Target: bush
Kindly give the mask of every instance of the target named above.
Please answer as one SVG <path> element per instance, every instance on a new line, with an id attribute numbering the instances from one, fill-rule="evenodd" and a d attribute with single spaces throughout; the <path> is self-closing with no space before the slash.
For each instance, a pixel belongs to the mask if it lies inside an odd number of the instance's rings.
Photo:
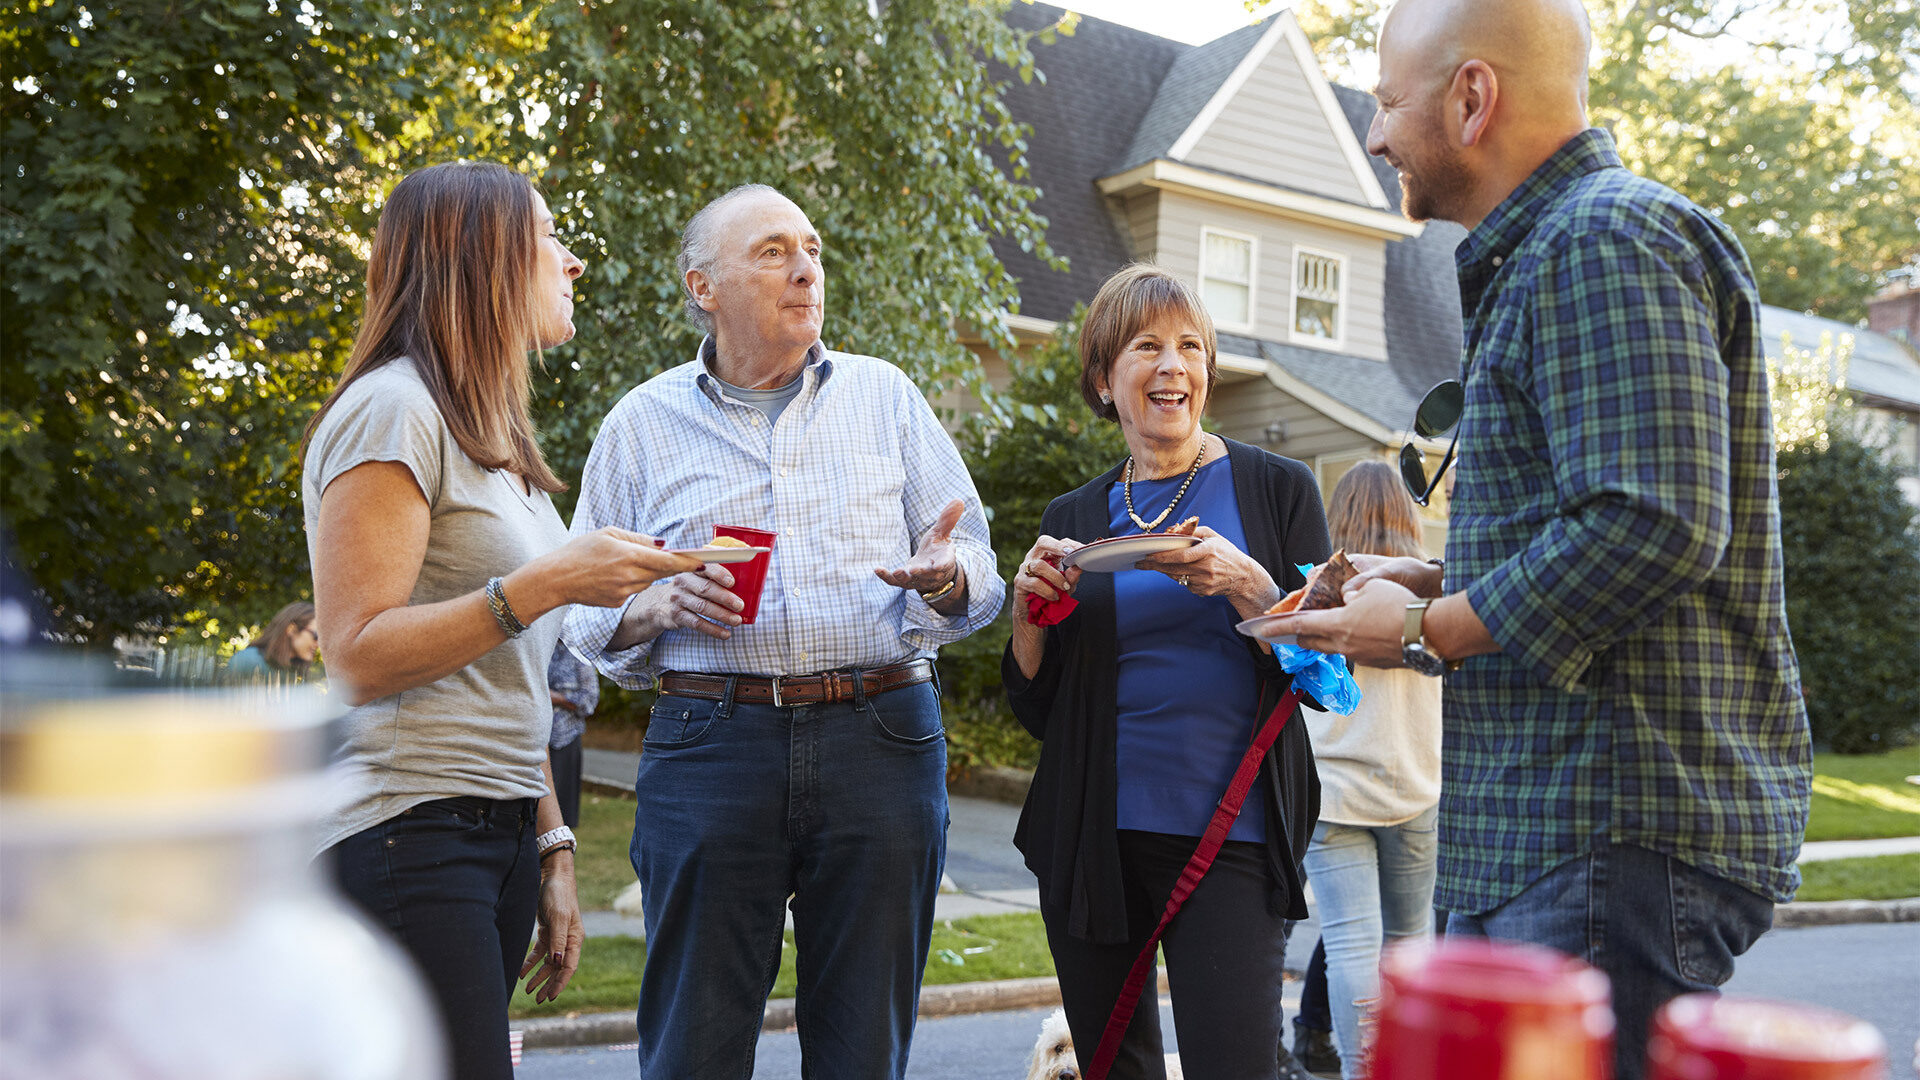
<path id="1" fill-rule="evenodd" d="M 1779 484 L 1788 618 L 1800 664 L 1814 739 L 1841 753 L 1873 752 L 1911 741 L 1920 727 L 1920 612 L 1920 532 L 1913 509 L 1899 494 L 1896 471 L 1874 450 L 1847 434 L 1833 433 L 1824 449 L 1812 440 L 1779 451 Z"/>

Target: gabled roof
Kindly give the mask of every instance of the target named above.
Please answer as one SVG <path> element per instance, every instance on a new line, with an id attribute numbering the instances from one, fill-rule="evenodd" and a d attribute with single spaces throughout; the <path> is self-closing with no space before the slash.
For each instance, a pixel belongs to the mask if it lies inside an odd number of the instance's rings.
<path id="1" fill-rule="evenodd" d="M 1046 76 L 1025 84 L 1003 68 L 995 76 L 1008 82 L 1003 98 L 1013 117 L 1033 127 L 1027 152 L 1031 182 L 1043 192 L 1036 209 L 1048 220 L 1047 239 L 1055 251 L 1070 260 L 1067 271 L 1055 271 L 1010 241 L 996 237 L 993 248 L 1011 275 L 1020 280 L 1021 314 L 1048 320 L 1065 319 L 1077 303 L 1091 300 L 1102 281 L 1132 259 L 1132 247 L 1094 182 L 1126 151 L 1167 70 L 1189 46 L 1102 20 L 1082 17 L 1072 37 L 1059 37 L 1054 45 L 1034 45 L 1036 65 Z M 1041 4 L 1014 4 L 1006 17 L 1011 26 L 1031 30 L 1054 24 L 1064 11 Z"/>
<path id="2" fill-rule="evenodd" d="M 1154 159 L 1171 156 L 1172 149 L 1267 32 L 1271 19 L 1247 26 L 1199 46 L 1187 47 L 1168 69 L 1125 154 L 1110 162 L 1105 174 L 1116 173 Z"/>
<path id="3" fill-rule="evenodd" d="M 1822 351 L 1824 337 L 1830 335 L 1836 349 L 1845 338 L 1852 337 L 1852 349 L 1847 361 L 1846 388 L 1864 396 L 1909 411 L 1920 412 L 1920 361 L 1905 347 L 1887 335 L 1829 319 L 1764 304 L 1761 311 L 1762 343 L 1768 358 L 1777 360 L 1784 354 L 1783 343 L 1799 350 Z"/>

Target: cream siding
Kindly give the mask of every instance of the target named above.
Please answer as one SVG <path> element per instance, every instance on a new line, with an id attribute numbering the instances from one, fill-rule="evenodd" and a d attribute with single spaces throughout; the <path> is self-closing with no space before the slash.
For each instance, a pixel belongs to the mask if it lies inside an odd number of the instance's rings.
<path id="1" fill-rule="evenodd" d="M 1310 463 L 1319 455 L 1377 448 L 1371 439 L 1344 426 L 1299 401 L 1263 377 L 1222 385 L 1209 403 L 1208 414 L 1219 434 Z M 1277 420 L 1285 425 L 1284 439 L 1270 442 L 1265 429 Z"/>
<path id="2" fill-rule="evenodd" d="M 1290 342 L 1292 287 L 1296 245 L 1341 256 L 1345 290 L 1344 337 L 1338 351 L 1383 362 L 1386 358 L 1383 300 L 1385 271 L 1385 241 L 1354 235 L 1343 230 L 1169 192 L 1159 192 L 1155 198 L 1155 231 L 1149 244 L 1136 249 L 1140 257 L 1152 259 L 1198 287 L 1202 228 L 1207 226 L 1258 237 L 1254 290 L 1255 318 L 1251 335 L 1275 341 Z"/>
<path id="3" fill-rule="evenodd" d="M 1197 167 L 1210 168 L 1311 193 L 1364 204 L 1367 197 L 1340 142 L 1341 135 L 1330 124 L 1291 50 L 1282 45 L 1272 50 L 1196 142 L 1184 161 Z"/>

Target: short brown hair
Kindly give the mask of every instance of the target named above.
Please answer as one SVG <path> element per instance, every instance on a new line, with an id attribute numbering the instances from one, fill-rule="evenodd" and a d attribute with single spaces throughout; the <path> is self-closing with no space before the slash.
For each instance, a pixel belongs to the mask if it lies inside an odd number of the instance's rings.
<path id="1" fill-rule="evenodd" d="M 1207 398 L 1217 380 L 1217 342 L 1214 323 L 1198 296 L 1181 280 L 1158 266 L 1136 262 L 1117 271 L 1103 284 L 1090 305 L 1078 338 L 1082 367 L 1080 386 L 1083 398 L 1095 415 L 1117 423 L 1118 412 L 1110 402 L 1101 402 L 1096 382 L 1110 379 L 1111 365 L 1141 328 L 1168 314 L 1189 319 L 1201 330 L 1207 361 Z"/>

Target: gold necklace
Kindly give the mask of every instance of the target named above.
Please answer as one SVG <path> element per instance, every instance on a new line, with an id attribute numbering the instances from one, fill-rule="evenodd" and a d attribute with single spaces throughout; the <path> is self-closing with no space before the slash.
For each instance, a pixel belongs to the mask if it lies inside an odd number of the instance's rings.
<path id="1" fill-rule="evenodd" d="M 1134 477 L 1134 458 L 1129 455 L 1123 485 L 1123 496 L 1129 517 L 1144 532 L 1150 532 L 1165 520 L 1181 500 L 1197 473 L 1205 454 L 1206 445 L 1204 433 L 1200 440 L 1200 449 L 1186 477 L 1170 504 L 1151 522 L 1144 520 L 1135 512 L 1131 495 L 1131 484 Z"/>

